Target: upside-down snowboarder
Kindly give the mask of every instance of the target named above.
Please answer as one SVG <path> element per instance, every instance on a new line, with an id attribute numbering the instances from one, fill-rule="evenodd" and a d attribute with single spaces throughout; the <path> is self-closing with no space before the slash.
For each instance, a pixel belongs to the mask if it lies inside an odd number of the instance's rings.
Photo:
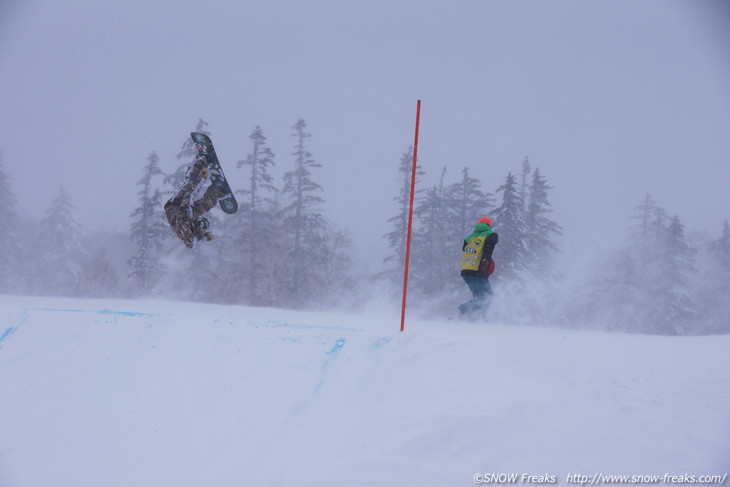
<path id="1" fill-rule="evenodd" d="M 482 315 L 486 312 L 493 293 L 489 281 L 489 277 L 494 270 L 494 262 L 491 257 L 498 240 L 498 234 L 491 229 L 492 222 L 490 218 L 484 217 L 478 221 L 472 233 L 467 236 L 462 247 L 462 253 L 461 276 L 474 296 L 471 300 L 458 306 L 461 315 L 471 317 Z"/>
<path id="2" fill-rule="evenodd" d="M 203 134 L 193 133 L 192 137 L 195 142 L 198 153 L 188 168 L 184 183 L 180 189 L 164 206 L 165 212 L 169 223 L 174 232 L 188 248 L 193 248 L 197 242 L 202 240 L 209 241 L 213 239 L 213 235 L 208 231 L 209 221 L 202 216 L 219 203 L 226 213 L 235 213 L 237 209 L 237 203 L 221 169 L 216 155 L 209 138 Z M 199 195 L 205 185 L 210 180 L 210 184 L 201 198 Z"/>

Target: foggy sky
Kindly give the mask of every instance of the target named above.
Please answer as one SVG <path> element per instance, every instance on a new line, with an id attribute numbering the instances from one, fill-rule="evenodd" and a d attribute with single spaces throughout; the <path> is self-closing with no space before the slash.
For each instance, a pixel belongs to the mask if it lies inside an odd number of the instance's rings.
<path id="1" fill-rule="evenodd" d="M 245 187 L 244 175 L 234 165 L 250 152 L 249 133 L 260 124 L 277 159 L 276 178 L 292 167 L 292 126 L 299 117 L 307 121 L 314 159 L 324 166 L 313 175 L 324 186 L 327 216 L 350 229 L 364 255 L 385 247 L 386 219 L 394 214 L 399 157 L 412 144 L 416 101 L 422 99 L 419 159 L 427 174 L 423 185 L 435 184 L 443 166 L 448 167 L 448 182 L 457 181 L 464 165 L 493 192 L 527 155 L 552 184 L 553 218 L 564 226 L 566 248 L 591 248 L 621 237 L 634 208 L 648 192 L 671 215 L 678 214 L 688 229 L 707 230 L 718 238 L 723 220 L 730 219 L 730 18 L 726 2 L 659 0 L 595 2 L 578 1 L 402 0 L 375 1 L 215 0 L 205 2 L 129 0 L 122 2 L 32 0 L 6 2 L 0 10 L 0 147 L 23 217 L 41 219 L 62 184 L 72 197 L 84 230 L 128 230 L 138 200 L 136 183 L 152 150 L 157 151 L 162 169 L 169 173 L 179 166 L 174 156 L 200 116 L 209 122 L 219 156 L 234 189 Z"/>

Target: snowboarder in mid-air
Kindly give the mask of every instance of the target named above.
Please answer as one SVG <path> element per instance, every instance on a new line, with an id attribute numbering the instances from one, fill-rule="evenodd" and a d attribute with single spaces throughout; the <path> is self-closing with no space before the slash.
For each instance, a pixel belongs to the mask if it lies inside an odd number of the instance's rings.
<path id="1" fill-rule="evenodd" d="M 213 235 L 208 231 L 209 223 L 207 219 L 202 216 L 214 207 L 218 202 L 226 213 L 235 213 L 237 209 L 237 203 L 222 171 L 209 137 L 203 134 L 193 133 L 192 135 L 198 153 L 187 170 L 184 183 L 180 189 L 164 206 L 168 222 L 175 233 L 188 248 L 193 248 L 197 242 L 202 240 L 209 241 L 213 239 Z M 209 180 L 211 184 L 207 188 L 202 197 L 198 197 L 202 189 Z"/>
<path id="2" fill-rule="evenodd" d="M 459 306 L 460 315 L 471 318 L 483 316 L 488 307 L 493 293 L 489 281 L 489 277 L 493 272 L 495 266 L 491 256 L 498 241 L 498 234 L 492 230 L 492 222 L 490 218 L 484 217 L 478 221 L 472 233 L 467 236 L 462 247 L 462 253 L 461 276 L 469 288 L 473 296 L 471 300 Z"/>

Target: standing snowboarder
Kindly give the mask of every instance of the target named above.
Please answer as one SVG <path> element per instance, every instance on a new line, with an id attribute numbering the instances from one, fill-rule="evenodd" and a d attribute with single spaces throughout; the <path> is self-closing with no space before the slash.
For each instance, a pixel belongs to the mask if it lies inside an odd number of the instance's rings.
<path id="1" fill-rule="evenodd" d="M 492 259 L 492 254 L 498 241 L 498 234 L 491 229 L 492 222 L 490 218 L 484 217 L 478 221 L 472 233 L 467 236 L 462 247 L 462 254 L 461 275 L 474 297 L 469 301 L 460 305 L 459 310 L 461 315 L 474 316 L 485 313 L 493 294 L 489 281 L 489 277 L 494 270 L 494 263 Z"/>

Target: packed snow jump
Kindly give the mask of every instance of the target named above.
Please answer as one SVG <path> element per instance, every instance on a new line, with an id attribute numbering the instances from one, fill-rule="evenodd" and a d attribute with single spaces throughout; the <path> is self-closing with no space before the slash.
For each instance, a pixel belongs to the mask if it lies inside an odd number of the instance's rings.
<path id="1" fill-rule="evenodd" d="M 235 214 L 238 208 L 238 204 L 222 170 L 210 138 L 205 134 L 194 132 L 191 135 L 198 153 L 187 170 L 184 183 L 178 191 L 164 206 L 168 222 L 175 233 L 188 248 L 194 248 L 198 241 L 213 241 L 213 234 L 208 230 L 209 222 L 203 215 L 209 211 L 218 203 L 223 211 L 228 214 Z M 197 197 L 207 182 L 211 182 L 201 198 Z"/>

